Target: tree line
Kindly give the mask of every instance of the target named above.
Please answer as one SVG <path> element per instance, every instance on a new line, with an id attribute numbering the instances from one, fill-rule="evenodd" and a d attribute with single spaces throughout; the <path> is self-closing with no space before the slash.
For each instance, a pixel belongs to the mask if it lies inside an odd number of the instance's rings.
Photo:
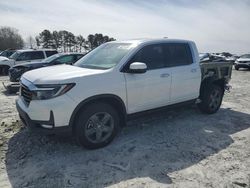
<path id="1" fill-rule="evenodd" d="M 23 47 L 24 45 L 24 41 L 21 36 L 18 32 L 18 30 L 14 28 L 10 27 L 0 27 L 0 50 L 3 50 L 11 48 L 15 49 L 19 49 Z"/>
<path id="2" fill-rule="evenodd" d="M 37 47 L 40 48 L 40 47 L 45 48 L 52 48 L 65 52 L 75 52 L 88 51 L 93 49 L 106 42 L 107 42 L 115 40 L 115 39 L 105 35 L 97 33 L 98 34 L 89 34 L 86 39 L 81 35 L 76 36 L 71 32 L 64 30 L 59 31 L 55 31 L 43 30 L 39 35 L 35 37 Z"/>
<path id="3" fill-rule="evenodd" d="M 52 31 L 45 29 L 34 38 L 30 36 L 26 42 L 26 46 L 30 48 L 51 48 L 56 49 L 61 52 L 83 52 L 91 50 L 106 42 L 113 41 L 116 39 L 100 33 L 93 34 L 89 34 L 86 39 L 81 35 L 75 35 L 71 32 L 64 30 L 56 31 Z M 10 48 L 16 49 L 20 49 L 24 47 L 25 42 L 20 34 L 19 34 L 17 29 L 9 27 L 0 27 L 0 50 L 4 50 Z"/>

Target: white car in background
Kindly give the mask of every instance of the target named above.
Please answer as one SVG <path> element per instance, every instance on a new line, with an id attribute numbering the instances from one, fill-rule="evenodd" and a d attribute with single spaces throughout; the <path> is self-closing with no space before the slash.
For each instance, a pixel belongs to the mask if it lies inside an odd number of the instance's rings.
<path id="1" fill-rule="evenodd" d="M 0 59 L 0 73 L 4 74 L 8 74 L 8 71 L 12 66 L 25 63 L 32 62 L 36 61 L 37 62 L 41 61 L 46 58 L 59 52 L 56 51 L 58 50 L 50 49 L 39 49 L 37 50 L 33 49 L 29 49 L 27 50 L 18 50 L 8 58 L 6 59 Z"/>
<path id="2" fill-rule="evenodd" d="M 245 54 L 241 56 L 240 55 L 240 59 L 239 57 L 235 62 L 234 66 L 236 70 L 239 70 L 241 68 L 248 68 L 250 71 L 250 54 Z"/>

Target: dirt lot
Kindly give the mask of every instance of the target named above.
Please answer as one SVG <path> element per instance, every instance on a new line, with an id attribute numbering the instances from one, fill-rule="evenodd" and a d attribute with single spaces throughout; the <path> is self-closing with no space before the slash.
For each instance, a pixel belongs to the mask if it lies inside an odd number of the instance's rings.
<path id="1" fill-rule="evenodd" d="M 0 86 L 0 183 L 0 187 L 73 187 L 186 187 L 250 187 L 250 71 L 234 71 L 231 84 L 233 88 L 231 92 L 225 96 L 222 108 L 216 115 L 202 115 L 196 107 L 185 107 L 169 111 L 163 111 L 152 115 L 128 122 L 128 126 L 124 128 L 122 132 L 113 143 L 105 148 L 89 151 L 76 145 L 73 139 L 67 137 L 49 136 L 39 136 L 31 133 L 19 123 L 14 103 L 17 95 L 8 95 L 4 92 L 4 88 Z M 1 82 L 7 79 L 7 77 L 0 77 Z"/>

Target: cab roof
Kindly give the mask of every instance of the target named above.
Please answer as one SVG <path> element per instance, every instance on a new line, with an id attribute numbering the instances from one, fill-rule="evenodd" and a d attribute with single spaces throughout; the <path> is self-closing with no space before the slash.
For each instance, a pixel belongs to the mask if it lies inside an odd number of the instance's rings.
<path id="1" fill-rule="evenodd" d="M 58 51 L 55 49 L 23 49 L 21 50 L 17 50 L 17 52 L 26 52 L 39 51 Z"/>
<path id="2" fill-rule="evenodd" d="M 181 39 L 175 39 L 163 38 L 155 39 L 151 39 L 145 38 L 147 39 L 134 39 L 130 40 L 114 41 L 110 42 L 113 43 L 111 42 L 116 43 L 132 43 L 140 45 L 139 44 L 155 43 L 160 43 L 164 42 L 173 43 L 189 43 L 193 41 Z"/>

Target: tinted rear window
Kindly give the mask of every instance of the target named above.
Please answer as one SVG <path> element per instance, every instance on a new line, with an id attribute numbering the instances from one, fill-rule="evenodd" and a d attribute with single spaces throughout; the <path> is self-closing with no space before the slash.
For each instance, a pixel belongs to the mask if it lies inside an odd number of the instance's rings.
<path id="1" fill-rule="evenodd" d="M 31 61 L 32 60 L 37 59 L 44 59 L 44 53 L 41 51 L 35 51 L 33 52 L 29 52 L 30 56 Z"/>
<path id="2" fill-rule="evenodd" d="M 51 56 L 58 53 L 57 51 L 45 51 L 47 57 Z"/>
<path id="3" fill-rule="evenodd" d="M 192 63 L 192 56 L 191 51 L 188 44 L 178 43 L 174 44 L 164 44 L 165 48 L 165 50 L 167 57 L 167 62 L 168 66 L 176 66 L 187 65 Z"/>

